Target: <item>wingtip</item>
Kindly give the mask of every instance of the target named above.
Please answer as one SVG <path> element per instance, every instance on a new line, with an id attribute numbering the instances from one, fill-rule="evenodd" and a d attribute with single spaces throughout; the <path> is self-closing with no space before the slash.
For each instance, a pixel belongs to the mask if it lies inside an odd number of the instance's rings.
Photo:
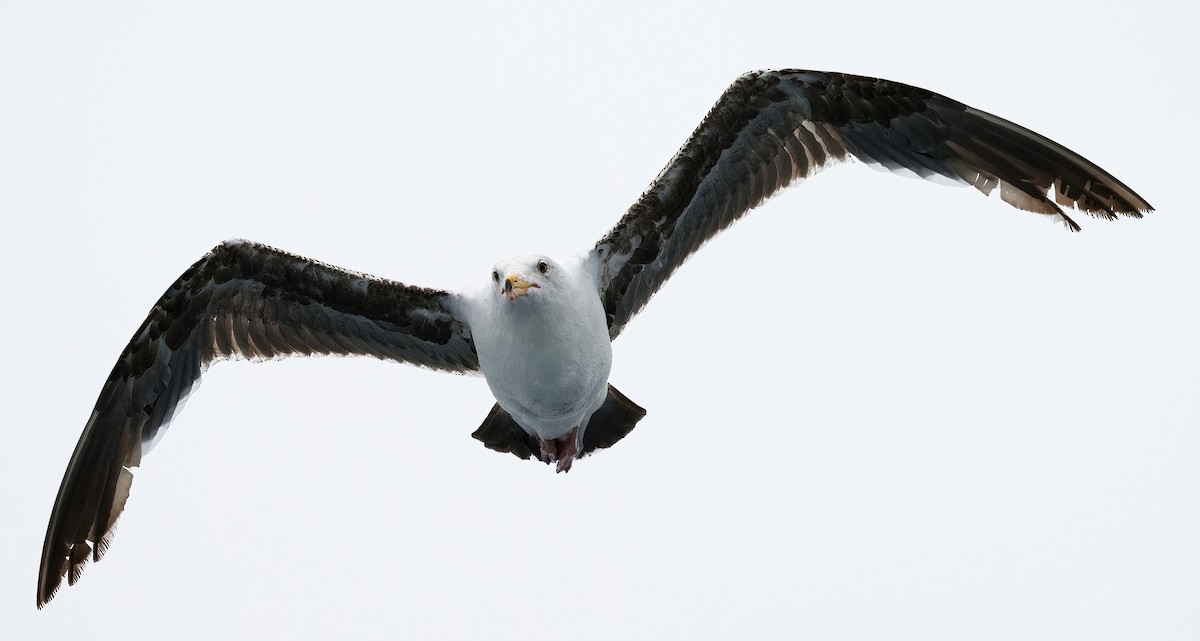
<path id="1" fill-rule="evenodd" d="M 62 585 L 63 574 L 55 577 L 47 584 L 44 573 L 39 579 L 36 602 L 38 610 L 42 610 L 58 593 Z"/>
<path id="2" fill-rule="evenodd" d="M 36 598 L 36 606 L 39 611 L 43 609 L 53 598 L 57 590 L 57 588 L 48 594 L 44 594 L 39 586 Z"/>

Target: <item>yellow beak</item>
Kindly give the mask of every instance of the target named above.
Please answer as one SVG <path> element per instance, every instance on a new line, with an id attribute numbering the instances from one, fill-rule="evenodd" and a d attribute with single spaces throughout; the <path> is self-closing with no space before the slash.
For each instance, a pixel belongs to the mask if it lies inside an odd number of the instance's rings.
<path id="1" fill-rule="evenodd" d="M 509 274 L 506 278 L 504 284 L 504 291 L 510 301 L 515 301 L 517 297 L 525 295 L 530 288 L 541 288 L 538 284 L 529 282 L 522 279 L 516 274 Z"/>

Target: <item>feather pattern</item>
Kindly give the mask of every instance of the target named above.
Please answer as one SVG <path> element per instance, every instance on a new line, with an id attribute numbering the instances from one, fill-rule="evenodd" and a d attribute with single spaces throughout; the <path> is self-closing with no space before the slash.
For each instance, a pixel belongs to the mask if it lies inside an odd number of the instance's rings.
<path id="1" fill-rule="evenodd" d="M 646 412 L 609 385 L 611 342 L 680 265 L 705 242 L 784 187 L 831 164 L 854 157 L 890 171 L 973 186 L 987 194 L 999 189 L 1003 201 L 1080 229 L 1063 209 L 1078 209 L 1099 218 L 1140 217 L 1151 205 L 1103 169 L 1056 143 L 1015 124 L 925 90 L 885 80 L 834 73 L 786 70 L 748 73 L 731 86 L 656 179 L 591 253 L 560 263 L 538 255 L 506 262 L 502 273 L 538 277 L 518 294 L 500 287 L 500 265 L 488 285 L 461 295 L 416 287 L 344 270 L 244 240 L 222 243 L 185 272 L 156 303 L 119 358 L 100 393 L 63 478 L 47 530 L 38 580 L 38 607 L 50 601 L 64 579 L 76 583 L 89 560 L 98 560 L 107 550 L 129 493 L 134 468 L 153 447 L 211 363 L 227 359 L 270 359 L 298 355 L 365 355 L 452 372 L 482 371 L 498 403 L 475 435 L 489 447 L 528 458 L 546 443 L 589 425 L 575 455 L 554 447 L 560 462 L 611 445 L 628 434 Z"/>
<path id="2" fill-rule="evenodd" d="M 999 186 L 1002 199 L 1015 207 L 1051 217 L 1075 232 L 1081 229 L 1062 208 L 1076 208 L 1098 218 L 1139 217 L 1153 208 L 1132 190 L 1103 169 L 1061 145 L 1018 125 L 927 90 L 883 79 L 817 71 L 781 70 L 750 72 L 735 80 L 688 140 L 613 229 L 596 244 L 592 254 L 600 260 L 600 294 L 606 310 L 611 338 L 615 338 L 670 276 L 702 244 L 782 188 L 830 164 L 853 157 L 894 172 L 971 185 L 988 195 Z"/>
<path id="3" fill-rule="evenodd" d="M 49 522 L 41 561 L 38 585 L 38 607 L 51 600 L 65 576 L 72 585 L 78 580 L 89 558 L 99 560 L 111 541 L 133 479 L 130 470 L 154 446 L 206 368 L 215 361 L 242 358 L 256 360 L 302 355 L 364 355 L 452 372 L 468 372 L 479 368 L 470 330 L 453 314 L 455 295 L 352 272 L 247 241 L 229 241 L 219 245 L 184 272 L 161 297 L 121 355 L 105 383 L 66 470 Z"/>

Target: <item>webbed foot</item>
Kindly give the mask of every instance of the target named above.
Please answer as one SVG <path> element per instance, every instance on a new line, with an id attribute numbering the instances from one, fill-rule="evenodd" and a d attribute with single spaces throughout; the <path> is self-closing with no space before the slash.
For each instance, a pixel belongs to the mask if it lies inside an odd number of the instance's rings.
<path id="1" fill-rule="evenodd" d="M 579 428 L 575 427 L 562 437 L 555 439 L 546 439 L 538 438 L 539 448 L 539 455 L 542 461 L 546 463 L 556 462 L 556 471 L 560 473 L 569 471 L 575 458 L 579 453 Z"/>

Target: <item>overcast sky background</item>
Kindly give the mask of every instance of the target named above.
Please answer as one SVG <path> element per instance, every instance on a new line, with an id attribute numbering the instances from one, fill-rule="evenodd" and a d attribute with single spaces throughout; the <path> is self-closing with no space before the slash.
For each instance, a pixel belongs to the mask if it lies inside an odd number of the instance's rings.
<path id="1" fill-rule="evenodd" d="M 3 220 L 0 410 L 4 526 L 0 548 L 0 627 L 5 638 L 446 638 L 1195 639 L 1200 632 L 1200 438 L 1195 181 L 1189 156 L 1197 141 L 1194 9 L 1166 3 L 898 3 L 610 3 L 581 10 L 512 3 L 188 3 L 0 2 L 0 210 Z M 1030 127 L 1093 159 L 1145 196 L 1160 211 L 1144 220 L 1105 223 L 1078 213 L 1079 235 L 974 192 L 887 176 L 859 165 L 834 168 L 779 196 L 702 250 L 616 341 L 612 383 L 650 412 L 626 441 L 576 465 L 569 475 L 487 450 L 469 437 L 493 404 L 484 382 L 359 358 L 214 365 L 167 436 L 139 470 L 114 548 L 40 613 L 34 608 L 35 576 L 47 518 L 68 458 L 110 367 L 157 297 L 186 267 L 223 238 L 244 237 L 357 270 L 427 286 L 458 288 L 486 279 L 495 260 L 527 252 L 567 253 L 589 248 L 639 195 L 736 75 L 751 69 L 788 66 L 864 73 L 921 85 Z"/>

